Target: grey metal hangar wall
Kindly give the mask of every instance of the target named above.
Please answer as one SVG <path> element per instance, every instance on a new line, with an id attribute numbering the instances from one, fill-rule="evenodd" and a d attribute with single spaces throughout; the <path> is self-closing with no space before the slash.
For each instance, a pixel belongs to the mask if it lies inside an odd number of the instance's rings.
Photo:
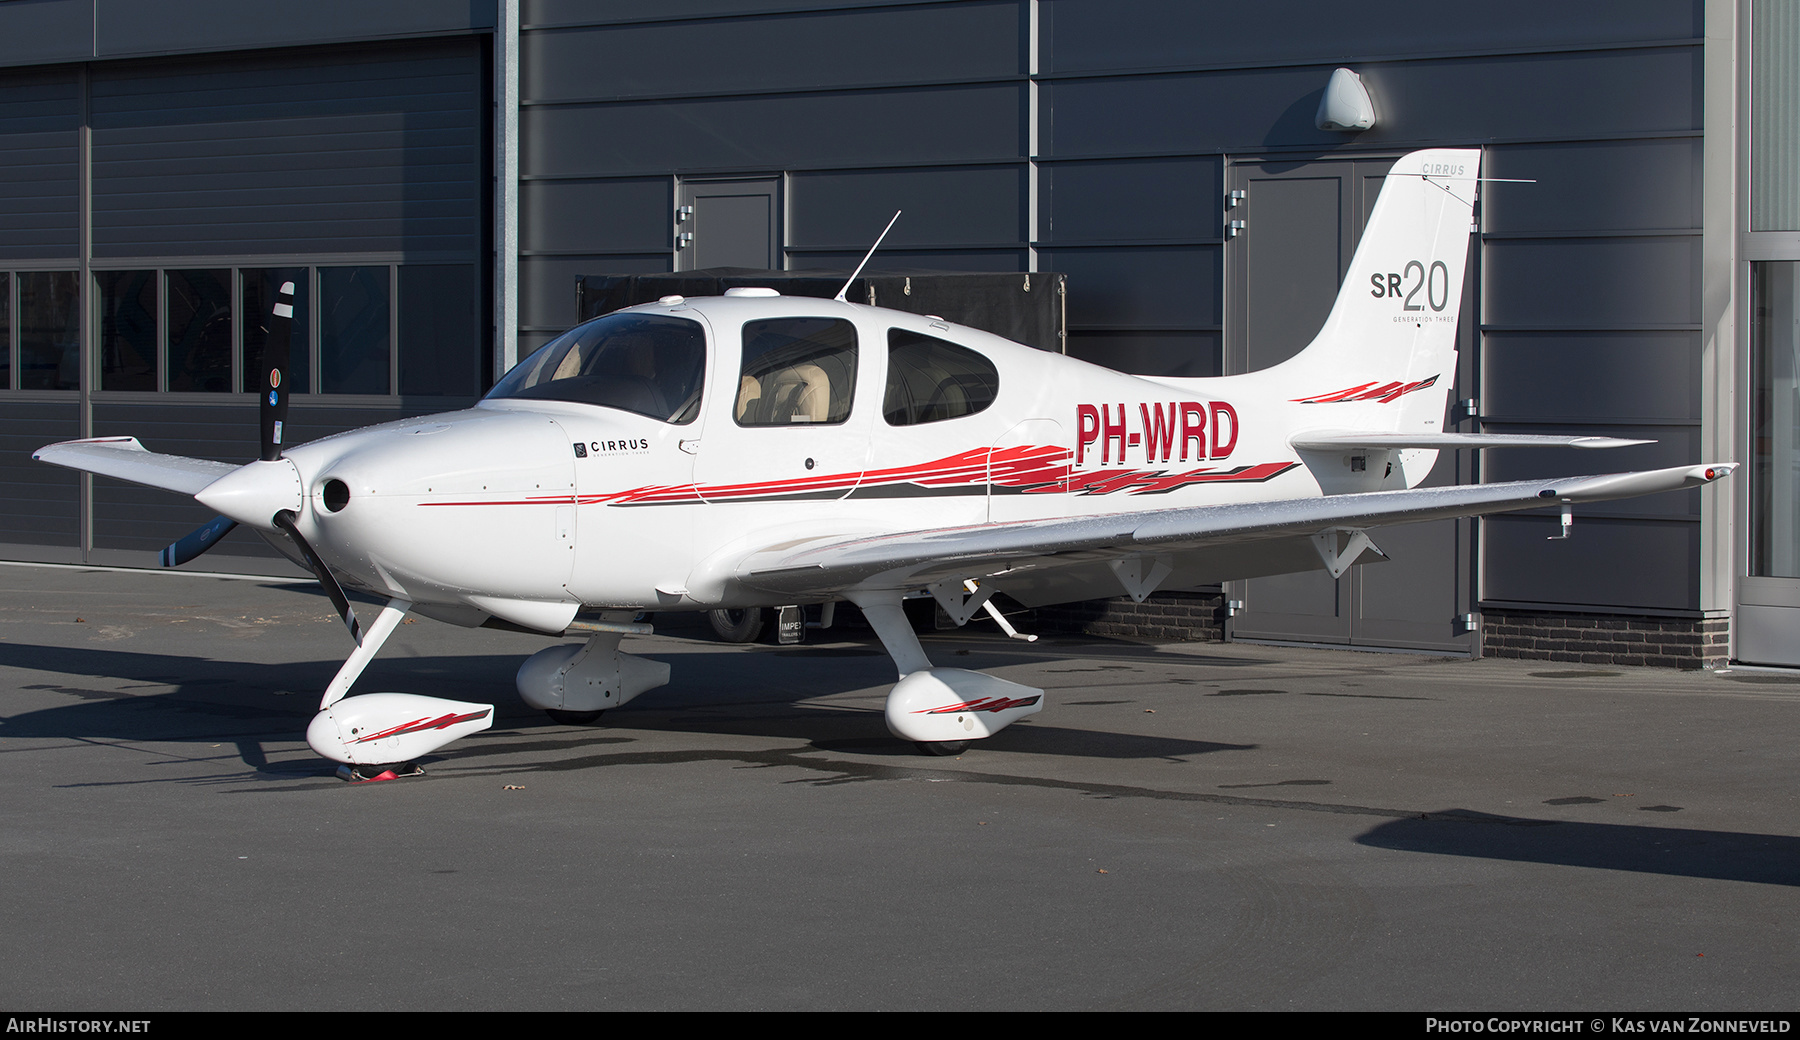
<path id="1" fill-rule="evenodd" d="M 520 351 L 528 351 L 574 320 L 574 277 L 711 264 L 703 216 L 730 210 L 777 267 L 847 269 L 896 207 L 906 209 L 876 268 L 1067 272 L 1070 353 L 1141 374 L 1210 374 L 1270 363 L 1299 346 L 1327 307 L 1387 161 L 1421 145 L 1482 146 L 1490 176 L 1536 178 L 1537 185 L 1488 185 L 1465 308 L 1459 428 L 1651 436 L 1660 443 L 1607 455 L 1620 468 L 1698 461 L 1703 7 L 1699 0 L 1527 2 L 1235 5 L 1157 0 L 955 0 L 948 2 L 528 0 L 520 10 Z M 154 5 L 46 0 L 0 6 L 0 265 L 7 327 L 0 395 L 0 552 L 9 557 L 137 563 L 200 520 L 198 507 L 98 479 L 85 498 L 77 479 L 27 461 L 39 443 L 81 434 L 135 433 L 166 450 L 231 459 L 251 456 L 257 312 L 272 280 L 298 276 L 306 296 L 307 393 L 295 398 L 298 437 L 464 403 L 485 384 L 490 294 L 492 4 L 320 2 L 301 20 L 270 3 L 176 0 Z M 1400 562 L 1359 569 L 1340 583 L 1309 576 L 1236 586 L 1236 634 L 1467 649 L 1457 619 L 1479 612 L 1528 629 L 1585 613 L 1660 619 L 1677 632 L 1700 629 L 1700 509 L 1692 493 L 1583 512 L 1576 540 L 1544 542 L 1555 521 L 1530 514 L 1386 535 Z M 1376 98 L 1377 127 L 1357 135 L 1318 131 L 1311 117 L 1329 72 L 1355 67 Z M 1544 474 L 1590 465 L 1593 455 L 1464 453 L 1442 463 L 1434 482 Z M 242 533 L 212 560 L 267 551 Z"/>
<path id="2" fill-rule="evenodd" d="M 1387 161 L 1417 146 L 1481 146 L 1489 175 L 1538 182 L 1487 185 L 1464 314 L 1459 429 L 1652 437 L 1658 444 L 1608 453 L 1599 466 L 1627 468 L 1698 462 L 1703 5 L 1697 0 L 1499 3 L 1221 4 L 1163 0 L 994 0 L 953 3 L 592 3 L 540 0 L 526 5 L 521 41 L 521 354 L 574 319 L 574 278 L 699 266 L 709 192 L 766 200 L 772 262 L 791 268 L 848 267 L 896 208 L 907 212 L 874 262 L 876 269 L 1053 270 L 1069 274 L 1069 353 L 1144 374 L 1211 374 L 1267 365 L 1298 350 L 1323 318 Z M 1468 650 L 1467 616 L 1479 611 L 1527 630 L 1594 613 L 1654 618 L 1684 638 L 1699 628 L 1699 499 L 1690 493 L 1583 511 L 1575 540 L 1546 542 L 1555 520 L 1533 514 L 1404 530 L 1382 538 L 1405 562 L 1361 568 L 1338 583 L 1310 575 L 1231 586 L 1239 635 Z M 1338 65 L 1354 66 L 1376 99 L 1377 127 L 1357 135 L 1319 131 L 1312 119 L 1328 74 Z M 1595 465 L 1595 455 L 1525 451 L 1481 460 L 1445 455 L 1434 483 L 1547 475 Z"/>
<path id="3" fill-rule="evenodd" d="M 391 10 L 358 22 L 344 3 L 317 14 L 342 16 L 325 30 L 205 3 L 85 6 L 34 35 L 10 33 L 14 59 L 53 57 L 63 45 L 90 59 L 0 71 L 0 298 L 6 325 L 0 375 L 0 553 L 10 558 L 154 565 L 156 551 L 208 516 L 196 503 L 101 478 L 86 492 L 77 477 L 30 461 L 30 450 L 56 439 L 133 433 L 157 450 L 246 462 L 256 456 L 257 359 L 271 291 L 286 279 L 299 286 L 291 441 L 469 402 L 485 384 L 488 331 L 488 38 L 472 34 L 467 3 L 448 20 L 428 9 L 401 28 L 449 30 L 435 38 L 330 46 L 249 47 L 396 28 Z M 267 571 L 278 563 L 262 541 L 238 531 L 208 559 L 211 567 Z M 113 53 L 152 53 L 197 39 L 234 52 L 105 61 Z M 0 10 L 0 20 L 47 16 L 74 5 L 34 4 Z M 89 270 L 85 311 L 80 275 Z"/>

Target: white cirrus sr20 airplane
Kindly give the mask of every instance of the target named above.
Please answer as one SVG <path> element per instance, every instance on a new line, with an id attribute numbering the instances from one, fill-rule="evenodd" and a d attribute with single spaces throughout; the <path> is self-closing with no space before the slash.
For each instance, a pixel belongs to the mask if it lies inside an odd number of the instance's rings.
<path id="1" fill-rule="evenodd" d="M 395 692 L 344 696 L 407 612 L 454 624 L 589 635 L 529 657 L 516 677 L 524 701 L 577 724 L 667 682 L 669 666 L 618 651 L 636 613 L 852 601 L 866 614 L 901 676 L 885 702 L 889 730 L 929 750 L 949 754 L 1043 708 L 1044 692 L 973 671 L 933 666 L 901 609 L 903 596 L 925 589 L 961 624 L 998 591 L 1031 606 L 1323 568 L 1333 574 L 1381 554 L 1366 532 L 1384 525 L 1595 501 L 1698 486 L 1730 473 L 1728 464 L 1467 486 L 1418 488 L 1442 449 L 1556 444 L 1593 448 L 1640 442 L 1593 438 L 1448 433 L 1443 430 L 1479 163 L 1478 150 L 1428 150 L 1401 158 L 1386 179 L 1340 294 L 1317 338 L 1297 356 L 1268 370 L 1211 379 L 1129 376 L 932 318 L 837 300 L 784 297 L 769 289 L 735 289 L 718 298 L 668 297 L 585 322 L 529 356 L 472 409 L 376 426 L 290 447 L 282 444 L 290 294 L 276 305 L 263 383 L 263 459 L 241 466 L 149 452 L 132 437 L 60 442 L 35 453 L 42 461 L 191 495 L 223 516 L 165 553 L 170 565 L 194 556 L 236 522 L 253 527 L 316 573 L 358 643 L 326 691 L 306 738 L 320 755 L 360 770 L 407 762 L 492 723 L 492 706 Z M 363 629 L 342 588 L 372 592 L 387 604 Z"/>

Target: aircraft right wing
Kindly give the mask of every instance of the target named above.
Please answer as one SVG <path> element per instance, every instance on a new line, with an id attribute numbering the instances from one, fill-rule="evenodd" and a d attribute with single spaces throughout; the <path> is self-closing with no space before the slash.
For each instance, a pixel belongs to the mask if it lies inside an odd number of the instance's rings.
<path id="1" fill-rule="evenodd" d="M 1512 447 L 1571 447 L 1579 449 L 1602 449 L 1655 443 L 1649 440 L 1588 436 L 1423 432 L 1416 433 L 1345 431 L 1304 431 L 1290 439 L 1291 446 L 1302 451 L 1326 451 L 1384 449 L 1446 449 Z"/>
<path id="2" fill-rule="evenodd" d="M 742 585 L 802 601 L 860 592 L 915 589 L 972 578 L 1029 606 L 1126 593 L 1141 599 L 1159 585 L 1187 586 L 1323 567 L 1338 572 L 1372 546 L 1363 530 L 1375 527 L 1621 498 L 1701 486 L 1729 474 L 1736 464 L 1715 464 L 1601 475 L 1337 495 L 1314 498 L 1026 521 L 858 537 L 818 537 L 750 553 L 738 560 L 733 578 Z"/>

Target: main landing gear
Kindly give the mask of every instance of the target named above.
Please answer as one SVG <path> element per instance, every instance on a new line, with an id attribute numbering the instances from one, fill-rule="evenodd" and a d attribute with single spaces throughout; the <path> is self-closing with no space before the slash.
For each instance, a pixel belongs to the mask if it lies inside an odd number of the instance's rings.
<path id="1" fill-rule="evenodd" d="M 734 643 L 753 643 L 760 637 L 765 626 L 767 610 L 761 608 L 717 609 L 707 612 L 707 619 L 712 630 L 722 641 Z"/>
<path id="2" fill-rule="evenodd" d="M 876 632 L 900 673 L 900 679 L 888 695 L 884 716 L 890 732 L 932 755 L 950 756 L 962 753 L 971 741 L 987 738 L 1019 719 L 1041 711 L 1044 691 L 970 670 L 932 666 L 902 608 L 899 592 L 881 593 L 854 593 L 850 595 Z M 967 613 L 979 607 L 978 601 Z"/>
<path id="3" fill-rule="evenodd" d="M 623 705 L 640 694 L 669 682 L 670 665 L 619 652 L 618 645 L 625 634 L 648 634 L 651 626 L 633 623 L 631 612 L 604 613 L 599 623 L 582 622 L 578 630 L 591 633 L 585 645 L 565 644 L 544 649 L 526 660 L 517 673 L 516 686 L 523 700 L 561 724 L 582 726 L 595 724 L 605 710 Z"/>

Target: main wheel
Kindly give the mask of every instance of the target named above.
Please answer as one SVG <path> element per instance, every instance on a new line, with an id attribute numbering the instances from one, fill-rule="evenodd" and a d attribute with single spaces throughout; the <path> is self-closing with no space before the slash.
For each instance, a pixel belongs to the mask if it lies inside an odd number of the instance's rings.
<path id="1" fill-rule="evenodd" d="M 963 753 L 970 742 L 966 741 L 915 741 L 915 747 L 923 753 L 938 756 L 954 756 Z"/>
<path id="2" fill-rule="evenodd" d="M 718 609 L 709 611 L 707 615 L 709 623 L 717 636 L 724 641 L 736 643 L 754 643 L 762 633 L 765 623 L 766 611 L 760 607 L 735 610 Z"/>
<path id="3" fill-rule="evenodd" d="M 554 721 L 562 725 L 579 726 L 591 726 L 598 722 L 603 714 L 603 710 L 585 711 L 575 711 L 559 709 L 546 709 L 546 714 Z"/>

